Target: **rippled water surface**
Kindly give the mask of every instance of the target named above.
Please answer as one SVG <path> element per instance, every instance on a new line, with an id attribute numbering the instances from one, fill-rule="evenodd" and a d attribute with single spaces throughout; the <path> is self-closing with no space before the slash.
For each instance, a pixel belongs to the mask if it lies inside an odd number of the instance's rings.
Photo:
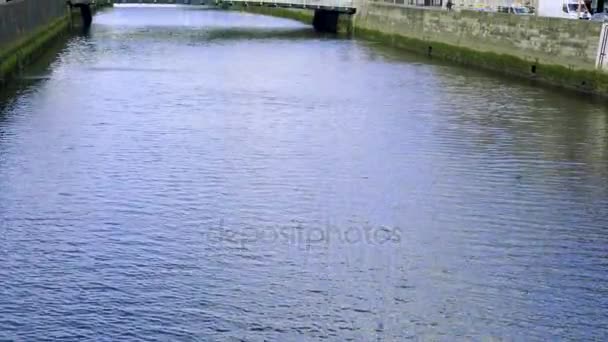
<path id="1" fill-rule="evenodd" d="M 96 15 L 90 35 L 71 38 L 49 68 L 2 96 L 0 115 L 0 340 L 95 340 L 204 341 L 217 340 L 274 341 L 343 340 L 369 341 L 493 339 L 518 340 L 606 340 L 608 334 L 608 107 L 570 93 L 547 90 L 397 52 L 369 42 L 316 35 L 309 27 L 287 20 L 238 13 L 182 8 L 115 8 Z"/>

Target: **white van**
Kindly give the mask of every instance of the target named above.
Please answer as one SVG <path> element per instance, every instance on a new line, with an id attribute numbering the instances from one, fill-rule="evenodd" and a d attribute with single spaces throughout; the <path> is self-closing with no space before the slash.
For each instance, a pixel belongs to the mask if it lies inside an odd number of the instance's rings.
<path id="1" fill-rule="evenodd" d="M 571 1 L 565 0 L 562 7 L 562 11 L 567 14 L 569 18 L 578 19 L 586 19 L 586 20 L 590 19 L 590 14 L 584 3 L 580 6 L 577 0 Z M 582 7 L 579 12 L 579 6 Z"/>
<path id="2" fill-rule="evenodd" d="M 586 9 L 584 4 L 582 9 L 579 14 L 579 0 L 538 0 L 538 15 L 541 16 L 556 17 L 574 19 L 590 19 L 590 14 Z"/>

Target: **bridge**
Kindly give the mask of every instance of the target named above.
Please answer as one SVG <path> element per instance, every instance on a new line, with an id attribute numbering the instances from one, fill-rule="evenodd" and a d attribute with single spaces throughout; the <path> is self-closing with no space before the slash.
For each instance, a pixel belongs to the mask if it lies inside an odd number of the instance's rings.
<path id="1" fill-rule="evenodd" d="M 92 19 L 90 7 L 96 4 L 166 4 L 189 5 L 200 5 L 229 6 L 236 5 L 246 7 L 251 6 L 276 7 L 298 9 L 305 9 L 314 11 L 313 27 L 318 31 L 331 32 L 337 32 L 340 17 L 345 16 L 349 17 L 356 12 L 356 7 L 355 0 L 69 0 L 68 3 L 72 6 L 80 8 L 86 26 L 91 25 Z"/>
<path id="2" fill-rule="evenodd" d="M 112 0 L 116 4 L 172 4 L 195 5 L 208 5 L 231 4 L 237 4 L 245 6 L 257 6 L 280 7 L 288 8 L 311 9 L 315 10 L 318 9 L 328 10 L 351 14 L 355 13 L 356 9 L 353 0 Z"/>

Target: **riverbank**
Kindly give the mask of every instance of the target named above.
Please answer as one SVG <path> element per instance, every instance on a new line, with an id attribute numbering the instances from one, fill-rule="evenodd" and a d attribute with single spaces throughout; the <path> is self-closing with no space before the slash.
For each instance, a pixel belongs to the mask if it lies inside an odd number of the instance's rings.
<path id="1" fill-rule="evenodd" d="M 0 55 L 0 86 L 4 85 L 12 79 L 21 69 L 30 64 L 42 54 L 43 54 L 47 47 L 53 43 L 67 32 L 69 27 L 69 16 L 59 18 L 37 30 L 17 42 L 11 47 L 3 51 Z"/>
<path id="2" fill-rule="evenodd" d="M 452 12 L 445 11 L 403 7 L 378 3 L 367 3 L 354 18 L 355 37 L 377 40 L 396 47 L 469 66 L 498 72 L 582 92 L 600 95 L 608 98 L 608 74 L 595 68 L 595 63 L 602 24 L 594 22 L 531 16 L 519 16 L 500 13 L 489 13 L 468 11 Z"/>
<path id="3" fill-rule="evenodd" d="M 58 40 L 67 35 L 71 27 L 79 26 L 80 18 L 78 9 L 71 11 L 63 0 L 24 0 L 0 5 L 0 23 L 3 29 L 0 35 L 0 86 L 3 86 L 20 73 L 22 69 L 34 62 L 39 57 L 44 54 L 47 49 Z M 101 2 L 94 10 L 110 5 L 109 2 Z"/>
<path id="4" fill-rule="evenodd" d="M 362 4 L 352 18 L 350 31 L 355 38 L 378 41 L 390 46 L 472 67 L 479 68 L 534 81 L 539 83 L 608 97 L 608 73 L 594 68 L 602 25 L 596 22 L 527 16 L 520 16 L 498 13 L 486 13 L 469 11 L 451 12 L 439 10 L 415 8 L 381 3 L 368 2 Z M 245 11 L 294 19 L 310 24 L 314 11 L 253 7 L 248 7 Z"/>
<path id="5" fill-rule="evenodd" d="M 70 15 L 64 1 L 56 0 L 37 1 L 30 0 L 0 4 L 0 19 L 3 29 L 0 38 L 0 86 L 6 84 L 20 70 L 41 55 L 53 41 L 67 31 L 70 21 Z"/>

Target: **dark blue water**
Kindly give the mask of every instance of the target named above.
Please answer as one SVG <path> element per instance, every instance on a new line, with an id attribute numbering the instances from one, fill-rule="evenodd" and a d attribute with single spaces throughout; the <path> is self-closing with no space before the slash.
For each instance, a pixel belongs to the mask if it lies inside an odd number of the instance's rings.
<path id="1" fill-rule="evenodd" d="M 372 43 L 317 35 L 308 27 L 291 21 L 239 13 L 172 8 L 115 8 L 97 15 L 90 35 L 72 38 L 47 70 L 3 97 L 0 118 L 0 340 L 296 341 L 507 340 L 606 340 L 608 333 L 608 107 L 568 93 L 558 93 L 403 54 Z"/>

